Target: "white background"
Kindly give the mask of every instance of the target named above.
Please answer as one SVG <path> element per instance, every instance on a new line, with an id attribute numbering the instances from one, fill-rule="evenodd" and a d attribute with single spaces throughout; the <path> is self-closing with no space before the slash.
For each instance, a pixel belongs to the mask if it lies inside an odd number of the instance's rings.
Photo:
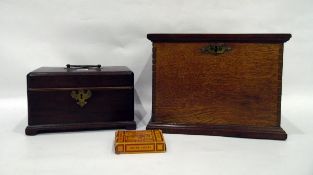
<path id="1" fill-rule="evenodd" d="M 109 0 L 0 0 L 0 171 L 0 175 L 33 174 L 68 174 L 116 174 L 211 174 L 228 175 L 232 174 L 249 175 L 268 174 L 313 175 L 313 124 L 312 117 L 313 77 L 313 1 L 261 0 L 238 0 L 234 1 L 208 0 Z M 136 118 L 139 128 L 143 130 L 150 117 L 151 109 L 151 42 L 145 38 L 147 33 L 290 33 L 294 36 L 285 44 L 283 81 L 282 126 L 288 134 L 288 141 L 280 141 L 232 138 L 208 136 L 165 135 L 169 151 L 163 154 L 115 155 L 112 151 L 114 131 L 97 131 L 44 134 L 32 137 L 23 135 L 27 123 L 26 80 L 27 73 L 41 66 L 63 66 L 68 63 L 75 64 L 101 64 L 105 66 L 122 65 L 130 67 L 135 72 L 136 104 Z"/>

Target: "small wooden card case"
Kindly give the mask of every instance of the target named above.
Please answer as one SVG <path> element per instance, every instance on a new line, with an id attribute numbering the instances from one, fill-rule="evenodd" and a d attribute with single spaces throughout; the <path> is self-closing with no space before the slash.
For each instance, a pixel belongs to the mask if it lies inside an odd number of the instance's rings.
<path id="1" fill-rule="evenodd" d="M 163 135 L 161 130 L 143 130 L 131 131 L 127 131 L 117 130 L 115 136 L 115 153 L 117 154 L 121 154 L 142 153 L 161 153 L 166 151 L 166 146 Z"/>

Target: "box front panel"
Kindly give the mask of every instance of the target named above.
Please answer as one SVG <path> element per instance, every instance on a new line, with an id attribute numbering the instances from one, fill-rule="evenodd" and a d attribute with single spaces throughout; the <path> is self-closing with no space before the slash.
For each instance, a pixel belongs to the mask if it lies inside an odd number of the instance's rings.
<path id="1" fill-rule="evenodd" d="M 133 121 L 134 117 L 133 87 L 107 88 L 96 87 L 98 88 L 74 89 L 61 88 L 49 89 L 28 89 L 29 119 L 29 125 L 48 124 L 60 124 L 83 123 L 105 122 L 118 121 Z"/>
<path id="2" fill-rule="evenodd" d="M 226 53 L 213 53 L 203 52 L 203 48 L 207 48 L 208 45 L 217 43 L 204 43 L 154 43 L 155 51 L 154 65 L 153 116 L 153 121 L 166 123 L 228 125 L 269 126 L 279 126 L 281 86 L 281 71 L 283 44 L 236 43 L 223 43 L 231 49 L 224 52 Z"/>

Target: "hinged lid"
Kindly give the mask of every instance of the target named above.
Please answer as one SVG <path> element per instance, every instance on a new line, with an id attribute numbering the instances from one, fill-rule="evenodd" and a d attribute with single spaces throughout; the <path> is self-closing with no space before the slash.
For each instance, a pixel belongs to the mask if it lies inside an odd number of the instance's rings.
<path id="1" fill-rule="evenodd" d="M 127 86 L 133 86 L 133 72 L 129 68 L 122 66 L 115 66 L 107 67 L 84 65 L 86 66 L 72 66 L 71 64 L 69 68 L 67 64 L 67 67 L 42 67 L 35 70 L 31 72 L 27 75 L 27 82 L 28 88 L 78 88 L 83 87 L 104 87 L 108 86 L 112 87 Z"/>
<path id="2" fill-rule="evenodd" d="M 271 43 L 282 43 L 287 41 L 291 38 L 291 34 L 148 34 L 147 37 L 150 40 L 154 42 L 246 42 Z"/>

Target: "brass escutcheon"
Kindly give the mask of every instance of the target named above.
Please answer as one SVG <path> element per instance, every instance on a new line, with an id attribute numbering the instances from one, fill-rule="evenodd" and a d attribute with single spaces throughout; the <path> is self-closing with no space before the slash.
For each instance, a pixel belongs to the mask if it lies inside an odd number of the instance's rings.
<path id="1" fill-rule="evenodd" d="M 80 107 L 84 107 L 87 103 L 86 100 L 90 98 L 92 96 L 92 92 L 90 90 L 86 90 L 80 89 L 82 90 L 77 90 L 71 91 L 71 97 L 77 101 L 77 103 Z"/>
<path id="2" fill-rule="evenodd" d="M 222 54 L 226 52 L 227 51 L 231 50 L 231 47 L 227 46 L 226 47 L 223 43 L 219 43 L 217 44 L 211 44 L 201 49 L 202 53 L 209 53 L 217 55 L 218 54 Z"/>

